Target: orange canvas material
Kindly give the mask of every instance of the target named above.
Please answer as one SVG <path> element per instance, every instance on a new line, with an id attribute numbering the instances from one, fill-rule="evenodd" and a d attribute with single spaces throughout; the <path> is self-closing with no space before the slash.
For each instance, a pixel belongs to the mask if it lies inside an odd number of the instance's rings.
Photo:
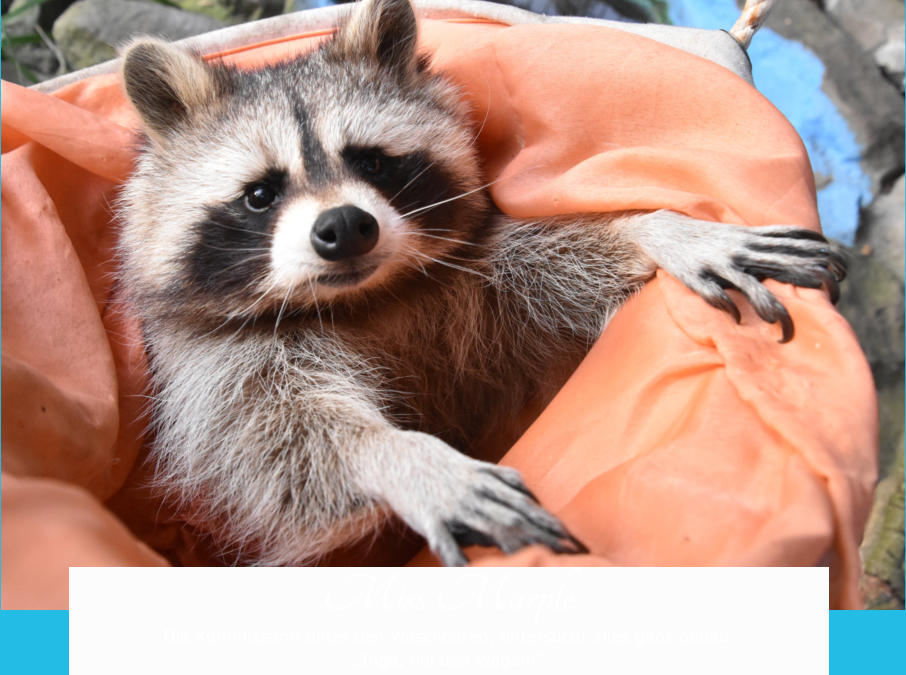
<path id="1" fill-rule="evenodd" d="M 587 556 L 558 556 L 536 547 L 512 556 L 481 550 L 470 551 L 483 564 L 575 565 L 830 565 L 832 608 L 858 608 L 858 547 L 876 476 L 877 422 L 871 375 L 857 341 L 824 292 L 767 282 L 795 319 L 795 340 L 779 345 L 780 327 L 763 323 L 737 294 L 742 324 L 710 306 L 662 272 L 622 309 L 565 387 L 502 461 L 521 470 L 529 486 L 593 551 Z M 117 307 L 111 274 L 115 229 L 110 205 L 135 158 L 137 120 L 113 76 L 101 74 L 48 95 L 2 83 L 2 263 L 3 413 L 2 608 L 66 608 L 66 566 L 165 563 L 145 542 L 174 562 L 203 563 L 211 560 L 198 540 L 142 489 L 142 412 L 148 374 L 136 321 Z M 638 36 L 590 25 L 504 25 L 465 21 L 422 21 L 422 46 L 435 53 L 434 64 L 458 82 L 472 103 L 481 151 L 496 204 L 511 216 L 669 208 L 703 219 L 751 225 L 791 224 L 818 230 L 814 183 L 804 147 L 783 116 L 746 82 L 718 65 Z M 223 59 L 245 67 L 300 53 L 324 38 L 323 32 L 229 52 Z"/>

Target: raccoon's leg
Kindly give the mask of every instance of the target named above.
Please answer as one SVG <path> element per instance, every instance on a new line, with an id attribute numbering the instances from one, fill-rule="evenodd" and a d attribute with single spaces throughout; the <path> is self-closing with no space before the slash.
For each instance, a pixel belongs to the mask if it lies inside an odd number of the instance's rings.
<path id="1" fill-rule="evenodd" d="M 770 323 L 780 322 L 782 329 L 782 342 L 790 341 L 794 334 L 793 323 L 785 308 L 761 282 L 766 278 L 810 288 L 828 287 L 833 303 L 838 299 L 838 284 L 845 276 L 846 265 L 842 257 L 833 251 L 823 236 L 813 231 L 789 226 L 746 227 L 698 220 L 669 211 L 659 211 L 621 219 L 614 222 L 621 235 L 633 243 L 658 266 L 677 278 L 711 304 L 731 314 L 738 322 L 741 318 L 738 309 L 723 289 L 731 288 L 740 291 L 762 319 Z"/>
<path id="2" fill-rule="evenodd" d="M 554 516 L 545 511 L 526 490 L 517 471 L 471 459 L 434 436 L 395 427 L 383 416 L 385 406 L 375 368 L 333 338 L 311 334 L 273 344 L 265 339 L 159 341 L 156 361 L 161 384 L 157 399 L 159 424 L 156 445 L 160 481 L 188 510 L 191 521 L 214 537 L 226 551 L 246 554 L 262 564 L 303 564 L 373 531 L 385 517 L 387 506 L 423 537 L 447 566 L 466 562 L 458 546 L 476 543 L 496 545 L 507 552 L 538 542 L 558 551 L 584 551 Z"/>
<path id="3" fill-rule="evenodd" d="M 539 542 L 558 552 L 569 553 L 587 552 L 586 548 L 571 535 L 559 521 L 542 507 L 524 485 L 517 470 L 472 459 L 461 454 L 437 438 L 420 432 L 388 429 L 362 438 L 359 459 L 356 463 L 354 481 L 371 497 L 385 503 L 413 529 L 425 538 L 433 551 L 446 566 L 464 565 L 467 561 L 459 547 L 475 544 L 498 547 L 506 553 Z"/>
<path id="4" fill-rule="evenodd" d="M 783 305 L 760 283 L 765 277 L 816 289 L 826 284 L 835 301 L 838 281 L 845 276 L 845 264 L 819 233 L 795 227 L 746 227 L 698 220 L 669 211 L 643 213 L 559 216 L 538 221 L 503 223 L 490 246 L 491 277 L 502 316 L 515 326 L 533 326 L 527 333 L 548 338 L 534 341 L 525 352 L 529 361 L 544 363 L 561 348 L 564 332 L 589 344 L 596 339 L 617 308 L 661 267 L 673 275 L 710 303 L 739 319 L 739 311 L 723 289 L 734 288 L 742 292 L 764 321 L 781 323 L 784 342 L 792 338 L 793 324 Z"/>

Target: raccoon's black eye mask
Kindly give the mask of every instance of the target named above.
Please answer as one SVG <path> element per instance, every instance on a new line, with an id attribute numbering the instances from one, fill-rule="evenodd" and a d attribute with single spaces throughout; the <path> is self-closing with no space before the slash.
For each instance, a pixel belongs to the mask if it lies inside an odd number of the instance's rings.
<path id="1" fill-rule="evenodd" d="M 362 147 L 348 146 L 342 153 L 343 160 L 347 166 L 353 173 L 369 182 L 378 183 L 385 181 L 393 174 L 399 171 L 400 158 L 388 156 L 382 149 L 375 147 Z"/>
<path id="2" fill-rule="evenodd" d="M 427 208 L 431 205 L 451 198 L 458 194 L 462 188 L 455 177 L 431 160 L 427 153 L 417 152 L 396 156 L 385 153 L 381 148 L 373 147 L 347 146 L 341 153 L 345 165 L 354 175 L 375 187 L 397 209 L 406 210 Z"/>
<path id="3" fill-rule="evenodd" d="M 380 178 L 382 174 L 392 168 L 393 161 L 380 148 L 348 148 L 343 158 L 347 163 L 357 174 L 374 178 Z"/>

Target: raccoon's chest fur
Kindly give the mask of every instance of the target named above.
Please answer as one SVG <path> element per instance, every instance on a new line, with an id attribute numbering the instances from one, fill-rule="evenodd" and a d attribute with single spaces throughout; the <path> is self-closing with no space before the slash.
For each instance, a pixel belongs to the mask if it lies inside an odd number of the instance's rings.
<path id="1" fill-rule="evenodd" d="M 379 302 L 360 304 L 354 313 L 324 311 L 313 316 L 202 333 L 184 323 L 157 317 L 145 323 L 155 389 L 154 425 L 158 483 L 177 503 L 186 520 L 249 560 L 277 564 L 310 560 L 375 527 L 376 504 L 356 491 L 345 477 L 361 459 L 355 420 L 363 401 L 398 429 L 428 432 L 466 453 L 489 459 L 517 438 L 539 405 L 547 401 L 572 371 L 631 287 L 616 284 L 609 271 L 621 252 L 620 239 L 574 217 L 568 221 L 521 224 L 498 221 L 481 254 L 464 266 L 402 285 Z M 403 469 L 392 459 L 380 470 L 392 472 Z"/>
<path id="2" fill-rule="evenodd" d="M 357 324 L 336 328 L 336 337 L 349 350 L 368 363 L 378 364 L 376 388 L 392 394 L 386 405 L 387 417 L 403 428 L 419 430 L 437 436 L 464 452 L 488 458 L 487 441 L 510 445 L 524 428 L 522 413 L 530 404 L 547 402 L 584 355 L 604 320 L 597 308 L 589 307 L 588 323 L 575 332 L 564 326 L 543 326 L 550 298 L 533 296 L 540 288 L 513 289 L 513 270 L 495 267 L 503 252 L 501 242 L 495 242 L 487 258 L 474 264 L 474 273 L 458 272 L 436 281 L 423 279 L 418 289 L 360 318 Z M 579 283 L 564 265 L 552 271 L 562 285 L 575 287 Z M 548 250 L 548 238 L 538 230 L 536 243 L 539 253 Z"/>
<path id="3" fill-rule="evenodd" d="M 185 429 L 193 447 L 223 445 L 216 433 L 208 442 L 199 432 L 215 420 L 253 430 L 241 443 L 257 447 L 262 455 L 278 453 L 282 443 L 297 443 L 294 452 L 304 455 L 307 447 L 319 448 L 318 430 L 294 428 L 292 419 L 283 419 L 286 401 L 295 398 L 298 412 L 328 392 L 337 394 L 328 405 L 339 406 L 345 392 L 375 399 L 388 420 L 400 428 L 429 432 L 468 454 L 487 453 L 486 442 L 505 447 L 519 436 L 534 408 L 548 401 L 575 368 L 627 292 L 625 285 L 610 287 L 606 271 L 620 252 L 617 238 L 602 236 L 601 228 L 574 218 L 567 222 L 511 223 L 498 217 L 480 253 L 457 269 L 443 268 L 410 279 L 373 302 L 361 302 L 352 310 L 326 309 L 300 317 L 286 317 L 278 327 L 268 322 L 242 328 L 224 327 L 212 333 L 187 332 L 184 325 L 153 324 L 148 339 L 160 392 L 160 434 L 169 435 L 175 427 Z"/>

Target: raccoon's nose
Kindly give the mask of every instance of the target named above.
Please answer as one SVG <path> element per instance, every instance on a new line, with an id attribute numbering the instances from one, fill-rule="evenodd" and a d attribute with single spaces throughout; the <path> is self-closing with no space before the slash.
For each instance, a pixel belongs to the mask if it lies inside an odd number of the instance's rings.
<path id="1" fill-rule="evenodd" d="M 375 218 L 367 212 L 352 205 L 345 205 L 322 212 L 317 218 L 312 228 L 310 237 L 312 245 L 319 256 L 331 262 L 360 256 L 372 250 L 378 241 L 379 227 Z"/>

